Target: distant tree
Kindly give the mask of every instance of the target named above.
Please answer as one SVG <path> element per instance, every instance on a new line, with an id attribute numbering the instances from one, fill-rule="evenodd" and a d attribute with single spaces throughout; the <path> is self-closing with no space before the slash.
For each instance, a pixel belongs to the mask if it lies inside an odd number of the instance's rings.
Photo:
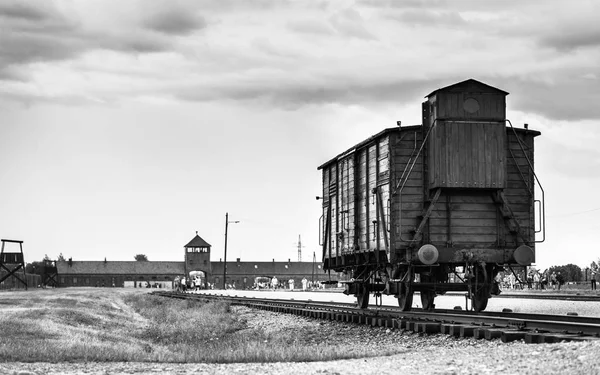
<path id="1" fill-rule="evenodd" d="M 146 255 L 142 254 L 138 254 L 134 256 L 134 259 L 137 261 L 148 261 L 148 259 Z"/>
<path id="2" fill-rule="evenodd" d="M 50 260 L 51 260 L 49 256 L 46 254 L 45 253 L 43 260 L 43 261 Z"/>
<path id="3" fill-rule="evenodd" d="M 558 273 L 560 271 L 563 276 L 566 282 L 572 281 L 576 282 L 582 280 L 582 271 L 580 267 L 576 265 L 572 264 L 566 264 L 568 265 L 550 267 L 548 271 L 551 275 L 554 272 Z"/>
<path id="4" fill-rule="evenodd" d="M 31 263 L 27 263 L 25 267 L 25 272 L 28 274 L 39 274 L 41 275 L 43 271 L 44 265 L 43 261 L 39 262 L 40 261 L 35 261 Z"/>
<path id="5" fill-rule="evenodd" d="M 62 253 L 63 252 L 61 252 L 58 257 L 57 260 L 59 261 L 63 261 L 63 262 L 67 260 L 65 258 Z"/>

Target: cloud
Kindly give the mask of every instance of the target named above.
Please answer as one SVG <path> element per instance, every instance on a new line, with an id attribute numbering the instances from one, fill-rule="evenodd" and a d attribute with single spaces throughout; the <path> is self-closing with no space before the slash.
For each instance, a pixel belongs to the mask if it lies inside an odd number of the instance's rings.
<path id="1" fill-rule="evenodd" d="M 395 0 L 358 0 L 358 4 L 368 7 L 381 8 L 430 8 L 441 7 L 446 6 L 447 2 L 446 0 L 403 0 L 399 1 Z"/>
<path id="2" fill-rule="evenodd" d="M 556 172 L 565 177 L 589 179 L 596 175 L 590 171 L 596 171 L 600 169 L 600 153 L 595 149 L 588 149 L 581 147 L 584 145 L 569 145 L 560 140 L 543 139 L 545 150 L 560 150 L 560 157 L 552 157 L 551 163 L 549 163 L 551 170 Z M 565 129 L 566 132 L 573 131 L 578 131 L 584 133 L 588 133 L 591 138 L 594 139 L 596 129 L 592 124 L 589 127 L 581 126 L 576 129 L 569 130 Z M 585 161 L 583 164 L 581 161 Z M 595 145 L 590 146 L 595 147 Z"/>
<path id="3" fill-rule="evenodd" d="M 0 77 L 7 79 L 27 79 L 28 65 L 34 63 L 51 63 L 59 61 L 74 60 L 86 53 L 97 50 L 107 50 L 130 54 L 139 54 L 163 52 L 173 50 L 177 44 L 177 40 L 168 36 L 183 34 L 206 27 L 205 19 L 181 8 L 173 8 L 164 12 L 146 13 L 146 18 L 117 17 L 110 20 L 99 21 L 93 17 L 95 9 L 59 9 L 56 3 L 47 2 L 18 3 L 14 2 L 1 2 L 0 7 L 0 21 L 3 25 L 0 34 Z"/>
<path id="4" fill-rule="evenodd" d="M 424 9 L 420 10 L 410 10 L 404 11 L 398 14 L 390 14 L 386 16 L 397 21 L 398 21 L 406 25 L 432 27 L 446 26 L 447 27 L 463 27 L 467 24 L 465 20 L 458 12 L 452 11 L 434 11 Z"/>
<path id="5" fill-rule="evenodd" d="M 272 105 L 290 110 L 295 110 L 308 105 L 340 104 L 345 105 L 376 105 L 393 102 L 399 104 L 403 102 L 418 100 L 431 91 L 431 87 L 440 87 L 440 80 L 420 80 L 416 79 L 380 81 L 360 80 L 352 81 L 351 77 L 330 77 L 309 82 L 301 79 L 285 82 L 279 81 L 261 82 L 260 80 L 248 81 L 225 82 L 220 85 L 209 85 L 193 84 L 175 89 L 174 94 L 179 99 L 190 101 L 210 101 L 214 100 L 257 101 L 267 105 Z"/>
<path id="6" fill-rule="evenodd" d="M 25 3 L 6 2 L 2 2 L 0 5 L 0 16 L 8 18 L 20 19 L 30 21 L 41 21 L 47 18 L 47 9 L 36 7 L 32 7 L 31 4 Z"/>
<path id="7" fill-rule="evenodd" d="M 201 16 L 182 8 L 176 9 L 172 8 L 156 12 L 143 21 L 144 26 L 152 30 L 166 34 L 177 35 L 183 35 L 188 34 L 194 31 L 206 28 L 207 24 L 206 20 Z"/>
<path id="8" fill-rule="evenodd" d="M 532 77 L 512 77 L 506 80 L 505 88 L 512 93 L 511 104 L 514 109 L 541 115 L 548 119 L 565 120 L 579 120 L 600 119 L 600 106 L 596 105 L 600 100 L 600 84 L 590 84 L 590 79 L 580 75 L 567 75 L 563 72 L 556 75 L 555 79 L 551 81 L 538 80 Z"/>
<path id="9" fill-rule="evenodd" d="M 553 30 L 552 33 L 542 36 L 538 41 L 541 46 L 550 47 L 560 51 L 567 52 L 580 48 L 600 47 L 600 25 L 596 22 L 591 23 L 583 23 L 576 27 L 561 27 L 560 30 Z"/>
<path id="10" fill-rule="evenodd" d="M 311 19 L 305 19 L 301 20 L 297 20 L 289 21 L 285 26 L 290 30 L 296 32 L 308 34 L 323 35 L 334 35 L 334 30 L 330 25 L 325 22 L 317 20 Z"/>
<path id="11" fill-rule="evenodd" d="M 330 23 L 332 26 L 340 35 L 355 38 L 367 40 L 373 40 L 377 39 L 367 28 L 363 19 L 359 12 L 351 8 L 347 8 L 338 12 L 330 17 Z"/>

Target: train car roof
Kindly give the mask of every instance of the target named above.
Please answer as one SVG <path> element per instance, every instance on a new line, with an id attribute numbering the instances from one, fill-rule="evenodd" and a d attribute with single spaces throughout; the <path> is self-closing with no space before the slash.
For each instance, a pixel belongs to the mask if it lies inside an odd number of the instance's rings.
<path id="1" fill-rule="evenodd" d="M 409 125 L 411 126 L 406 126 L 390 128 L 387 128 L 361 142 L 341 153 L 319 166 L 316 170 L 320 170 L 337 160 L 356 151 L 358 149 L 370 143 L 374 140 L 388 133 L 402 131 L 406 130 L 407 131 L 420 129 L 423 125 Z M 541 135 L 541 132 L 534 130 L 529 129 L 517 128 L 513 127 L 514 130 L 519 133 L 531 134 L 535 137 Z"/>
<path id="2" fill-rule="evenodd" d="M 321 170 L 328 165 L 342 157 L 347 155 L 362 147 L 385 134 L 405 130 L 415 130 L 421 128 L 422 125 L 409 125 L 411 126 L 406 126 L 390 128 L 387 128 L 361 142 L 341 153 L 326 162 L 317 168 L 317 170 Z"/>
<path id="3" fill-rule="evenodd" d="M 468 79 L 463 81 L 447 86 L 437 89 L 425 96 L 427 98 L 441 91 L 451 91 L 457 89 L 462 91 L 464 87 L 477 87 L 484 90 L 493 91 L 499 92 L 505 95 L 509 95 L 509 93 L 505 91 L 489 85 L 477 80 L 473 79 Z"/>

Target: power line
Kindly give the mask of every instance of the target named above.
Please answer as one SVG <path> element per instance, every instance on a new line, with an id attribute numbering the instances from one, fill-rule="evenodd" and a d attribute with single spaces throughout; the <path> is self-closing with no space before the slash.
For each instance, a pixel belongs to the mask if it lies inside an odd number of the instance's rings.
<path id="1" fill-rule="evenodd" d="M 586 213 L 598 211 L 600 210 L 600 208 L 596 208 L 592 209 L 583 211 L 558 215 L 550 215 L 547 217 L 555 217 L 553 218 L 560 217 L 567 217 L 574 216 Z"/>

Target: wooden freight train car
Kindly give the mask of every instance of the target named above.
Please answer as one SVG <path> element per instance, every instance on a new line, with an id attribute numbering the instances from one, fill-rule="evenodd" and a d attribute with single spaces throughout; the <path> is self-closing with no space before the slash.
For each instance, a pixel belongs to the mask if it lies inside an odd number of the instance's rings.
<path id="1" fill-rule="evenodd" d="M 541 133 L 526 128 L 514 128 L 506 118 L 506 92 L 471 79 L 431 92 L 422 106 L 422 125 L 385 129 L 320 166 L 323 173 L 322 217 L 323 261 L 324 270 L 343 272 L 349 276 L 345 292 L 356 296 L 360 307 L 367 307 L 370 293 L 380 297 L 382 293 L 397 296 L 401 309 L 410 310 L 414 291 L 420 291 L 422 306 L 427 309 L 434 308 L 434 296 L 450 291 L 467 291 L 475 311 L 486 309 L 489 296 L 500 292 L 494 277 L 506 267 L 531 265 L 535 260 L 536 233 L 543 232 L 543 192 L 534 172 L 534 138 Z"/>

